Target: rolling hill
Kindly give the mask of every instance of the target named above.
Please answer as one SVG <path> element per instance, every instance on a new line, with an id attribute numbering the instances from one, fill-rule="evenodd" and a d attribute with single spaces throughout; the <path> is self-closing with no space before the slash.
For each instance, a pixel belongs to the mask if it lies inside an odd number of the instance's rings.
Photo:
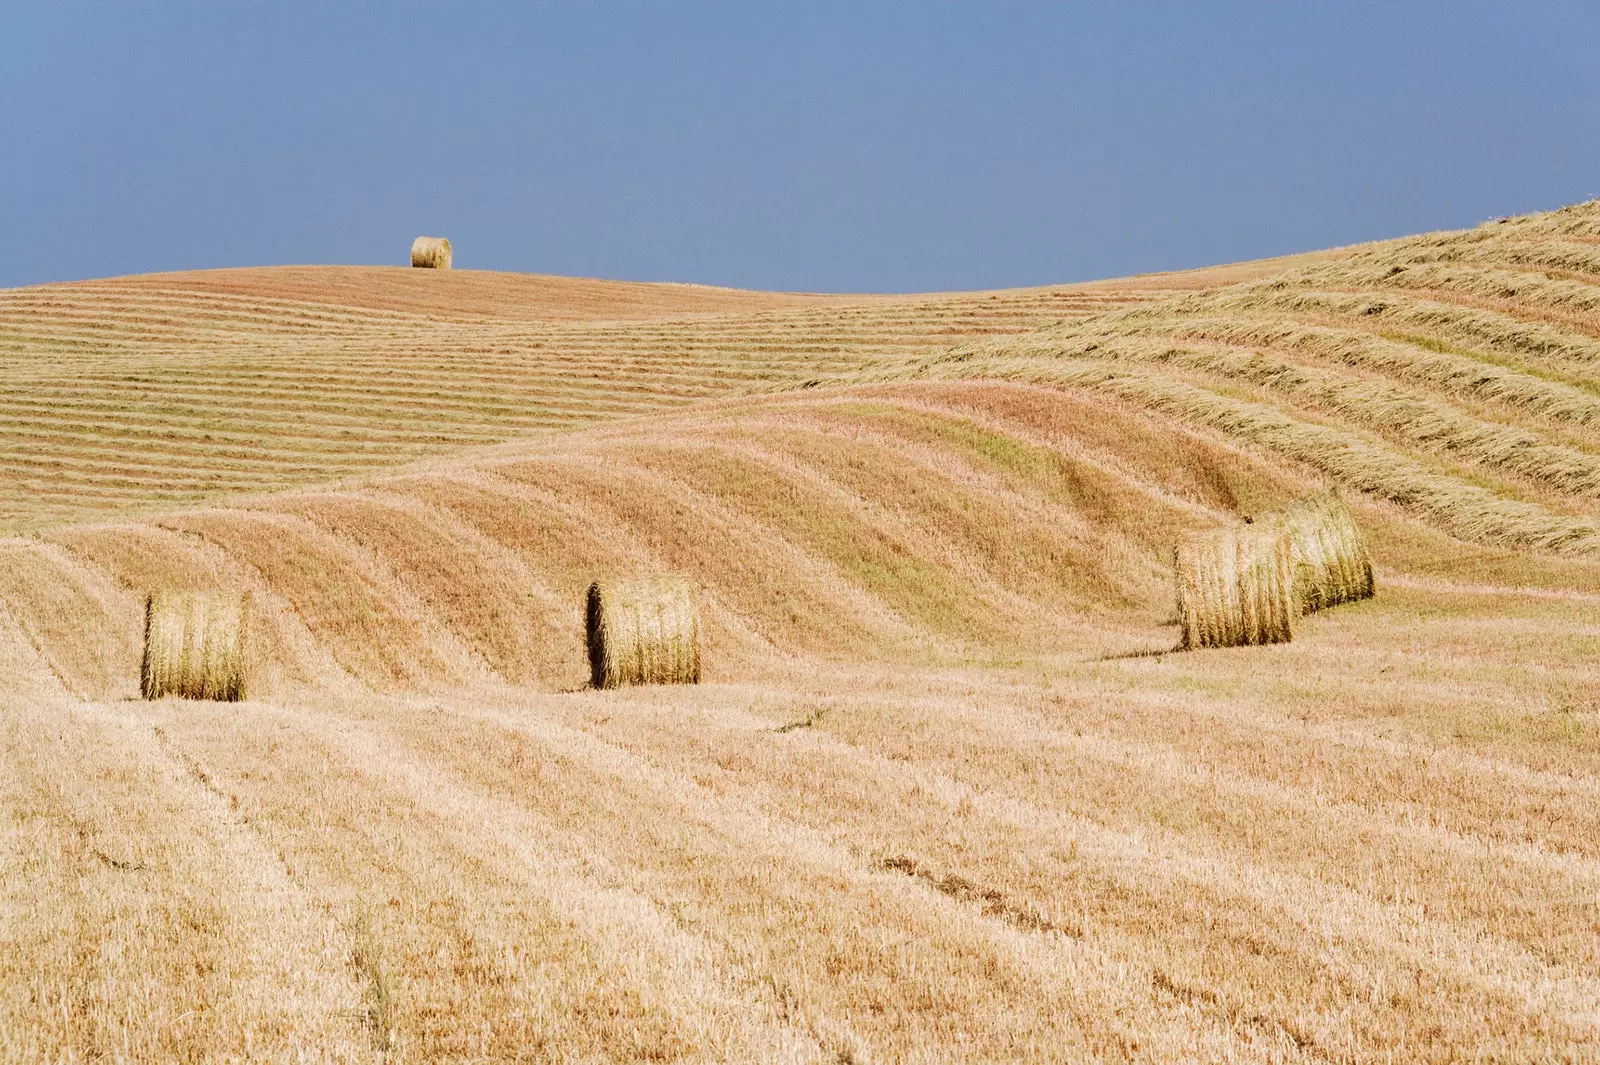
<path id="1" fill-rule="evenodd" d="M 0 531 L 276 489 L 382 468 L 421 456 L 605 418 L 639 414 L 711 398 L 821 380 L 870 362 L 938 352 L 960 337 L 1011 333 L 1227 278 L 1272 272 L 1286 260 L 1038 290 L 903 297 L 836 297 L 759 293 L 686 285 L 603 282 L 540 276 L 374 267 L 291 267 L 168 274 L 0 291 L 0 370 L 8 384 L 0 403 L 0 474 L 14 490 L 0 500 Z"/>
<path id="2" fill-rule="evenodd" d="M 6 1060 L 803 1061 L 1584 1061 L 1600 1053 L 1600 644 L 1600 435 L 1600 202 L 1474 228 L 1210 271 L 996 293 L 859 297 L 344 267 L 291 267 L 131 278 L 0 292 L 0 521 L 0 913 L 0 1052 Z M 1309 618 L 1292 644 L 1173 654 L 1171 546 L 1182 532 L 1236 521 L 1327 485 L 1341 489 L 1363 523 L 1379 568 L 1379 598 Z M 579 600 L 592 578 L 660 570 L 686 573 L 704 593 L 706 685 L 585 691 Z M 252 701 L 236 705 L 136 699 L 143 592 L 171 584 L 252 590 L 263 666 Z"/>

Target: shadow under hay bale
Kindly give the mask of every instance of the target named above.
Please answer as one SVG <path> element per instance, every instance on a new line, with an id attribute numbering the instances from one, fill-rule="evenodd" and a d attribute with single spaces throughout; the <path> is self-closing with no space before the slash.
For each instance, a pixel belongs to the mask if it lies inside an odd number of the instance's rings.
<path id="1" fill-rule="evenodd" d="M 699 683 L 701 674 L 699 620 L 693 591 L 686 581 L 674 577 L 624 582 L 594 582 L 587 591 L 586 630 L 592 687 L 607 688 L 638 684 Z"/>
<path id="2" fill-rule="evenodd" d="M 411 247 L 411 267 L 447 270 L 452 268 L 453 253 L 450 241 L 446 238 L 419 236 L 414 241 Z"/>
<path id="3" fill-rule="evenodd" d="M 1372 563 L 1364 539 L 1349 507 L 1335 492 L 1328 492 L 1292 503 L 1277 511 L 1260 516 L 1260 524 L 1278 527 L 1290 535 L 1294 550 L 1294 593 L 1297 611 L 1309 613 L 1340 604 L 1371 598 L 1375 591 Z"/>
<path id="4" fill-rule="evenodd" d="M 233 594 L 165 591 L 150 594 L 146 601 L 143 658 L 141 668 L 141 693 L 146 700 L 171 695 L 189 699 L 237 701 L 246 697 L 249 674 L 248 654 L 251 607 L 250 593 Z"/>
<path id="5" fill-rule="evenodd" d="M 1293 550 L 1290 535 L 1279 529 L 1243 525 L 1189 536 L 1178 545 L 1175 557 L 1178 614 L 1182 628 L 1181 649 L 1266 644 L 1291 641 L 1296 610 L 1293 594 Z"/>

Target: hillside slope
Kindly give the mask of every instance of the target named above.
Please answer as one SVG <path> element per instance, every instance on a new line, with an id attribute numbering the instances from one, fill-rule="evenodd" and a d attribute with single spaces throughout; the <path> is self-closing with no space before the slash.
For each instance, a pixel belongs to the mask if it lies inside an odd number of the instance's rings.
<path id="1" fill-rule="evenodd" d="M 576 608 L 591 579 L 662 570 L 688 572 L 706 594 L 715 645 L 712 677 L 746 674 L 767 658 L 814 654 L 837 658 L 1005 656 L 1064 648 L 1147 644 L 1170 614 L 1166 553 L 1179 530 L 1223 521 L 1240 508 L 1284 502 L 1302 485 L 1227 445 L 1138 414 L 1039 388 L 964 384 L 839 390 L 717 405 L 702 411 L 568 434 L 332 487 L 128 523 L 71 525 L 0 546 L 0 595 L 69 688 L 92 698 L 122 697 L 134 692 L 143 588 L 174 583 L 217 583 L 254 588 L 279 634 L 270 659 L 289 676 L 315 680 L 329 655 L 354 681 L 379 688 L 445 686 L 490 679 L 562 689 L 583 683 Z"/>
<path id="2" fill-rule="evenodd" d="M 1265 279 L 1072 322 L 1018 339 L 963 345 L 886 376 L 1019 379 L 1085 388 L 1210 429 L 1404 509 L 1460 540 L 1593 559 L 1600 551 L 1600 202 L 1362 249 Z"/>
<path id="3" fill-rule="evenodd" d="M 620 321 L 525 322 L 422 306 L 208 320 L 222 294 L 186 295 L 144 339 L 75 318 L 88 341 L 10 415 L 27 440 L 59 410 L 63 450 L 78 425 L 70 366 L 207 365 L 224 340 L 282 368 L 283 392 L 249 429 L 292 444 L 298 424 L 328 439 L 233 491 L 218 479 L 220 444 L 187 434 L 137 471 L 78 451 L 78 479 L 11 512 L 31 529 L 0 546 L 0 1060 L 281 1061 L 1197 1062 L 1588 1061 L 1600 1054 L 1600 567 L 1592 407 L 1600 398 L 1600 203 L 1231 274 L 1071 296 L 1065 291 L 820 302 Z M 1328 485 L 1342 488 L 1373 543 L 1380 596 L 1307 619 L 1291 644 L 1173 654 L 1171 545 L 1182 531 L 1228 522 Z M 706 685 L 585 691 L 579 603 L 591 578 L 660 570 L 686 573 L 704 593 Z M 260 608 L 260 683 L 246 704 L 136 699 L 142 594 L 169 584 L 251 589 Z M 448 397 L 487 335 L 551 338 L 550 375 L 611 358 L 613 377 L 571 387 L 593 408 L 533 433 Z M 350 460 L 310 396 L 352 390 L 339 415 L 372 438 L 381 360 L 424 376 L 411 344 L 438 356 L 439 406 L 417 417 L 437 437 Z M 476 386 L 537 411 L 527 348 Z M 640 356 L 673 336 L 701 390 L 664 394 L 668 374 Z M 243 377 L 170 393 L 221 415 L 246 391 Z M 123 445 L 166 423 L 155 408 L 114 430 Z M 226 285 L 295 287 L 312 274 L 264 274 Z M 96 377 L 86 386 L 116 415 L 120 393 Z M 13 455 L 9 486 L 43 475 Z"/>
<path id="4" fill-rule="evenodd" d="M 897 361 L 942 350 L 960 337 L 1013 333 L 1225 279 L 1269 273 L 1292 259 L 1097 283 L 1003 292 L 891 297 L 755 293 L 690 285 L 642 284 L 469 271 L 442 272 L 380 267 L 288 267 L 154 275 L 0 291 L 0 532 L 273 490 L 396 465 L 418 457 L 589 421 L 666 409 L 705 399 L 823 379 L 877 360 Z"/>

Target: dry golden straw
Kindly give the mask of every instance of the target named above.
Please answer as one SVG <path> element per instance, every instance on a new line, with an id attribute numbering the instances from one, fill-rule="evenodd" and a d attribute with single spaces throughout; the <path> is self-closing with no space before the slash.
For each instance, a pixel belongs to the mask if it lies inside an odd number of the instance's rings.
<path id="1" fill-rule="evenodd" d="M 453 254 L 450 241 L 446 238 L 418 236 L 411 245 L 411 263 L 412 267 L 451 270 Z"/>
<path id="2" fill-rule="evenodd" d="M 1178 611 L 1183 632 L 1181 647 L 1186 649 L 1286 642 L 1292 639 L 1294 619 L 1297 613 L 1293 596 L 1293 549 L 1290 535 L 1279 528 L 1243 525 L 1192 535 L 1179 544 L 1176 553 Z"/>
<path id="3" fill-rule="evenodd" d="M 235 701 L 245 698 L 249 670 L 247 660 L 251 606 L 250 593 L 232 594 L 163 591 L 150 594 L 146 600 L 144 649 L 141 670 L 141 693 L 148 700 L 174 694 L 180 698 Z"/>
<path id="4" fill-rule="evenodd" d="M 1298 612 L 1308 613 L 1336 605 L 1373 597 L 1374 583 L 1372 564 L 1365 542 L 1349 508 L 1336 492 L 1328 492 L 1294 502 L 1275 512 L 1262 516 L 1261 522 L 1289 533 L 1294 549 L 1294 595 Z"/>
<path id="5" fill-rule="evenodd" d="M 700 677 L 699 619 L 693 591 L 685 580 L 671 577 L 627 582 L 594 582 L 587 591 L 586 628 L 591 681 L 594 688 L 611 688 L 634 684 L 699 683 Z"/>

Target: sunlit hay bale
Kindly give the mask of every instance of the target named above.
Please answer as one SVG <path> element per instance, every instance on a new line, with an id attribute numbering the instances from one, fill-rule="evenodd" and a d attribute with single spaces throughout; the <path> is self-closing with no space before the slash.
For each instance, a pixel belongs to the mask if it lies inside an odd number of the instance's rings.
<path id="1" fill-rule="evenodd" d="M 592 687 L 609 688 L 637 684 L 698 683 L 701 675 L 699 618 L 693 590 L 685 580 L 670 577 L 626 582 L 594 582 L 587 591 L 586 630 Z"/>
<path id="2" fill-rule="evenodd" d="M 418 236 L 411 245 L 411 263 L 412 267 L 451 270 L 453 256 L 450 241 L 446 238 Z"/>
<path id="3" fill-rule="evenodd" d="M 1277 526 L 1290 534 L 1294 549 L 1294 594 L 1299 613 L 1310 613 L 1327 607 L 1372 597 L 1375 590 L 1372 564 L 1364 538 L 1347 504 L 1333 491 L 1294 502 L 1279 510 L 1262 516 L 1261 524 Z"/>
<path id="4" fill-rule="evenodd" d="M 251 594 L 223 594 L 188 591 L 151 593 L 146 600 L 144 647 L 141 669 L 141 691 L 144 698 L 155 699 L 170 695 L 191 699 L 237 701 L 245 698 L 249 671 L 248 652 L 251 605 Z"/>
<path id="5" fill-rule="evenodd" d="M 1178 608 L 1184 649 L 1277 643 L 1291 641 L 1296 610 L 1293 595 L 1293 549 L 1290 536 L 1280 529 L 1243 525 L 1189 536 L 1178 545 L 1175 560 Z"/>

